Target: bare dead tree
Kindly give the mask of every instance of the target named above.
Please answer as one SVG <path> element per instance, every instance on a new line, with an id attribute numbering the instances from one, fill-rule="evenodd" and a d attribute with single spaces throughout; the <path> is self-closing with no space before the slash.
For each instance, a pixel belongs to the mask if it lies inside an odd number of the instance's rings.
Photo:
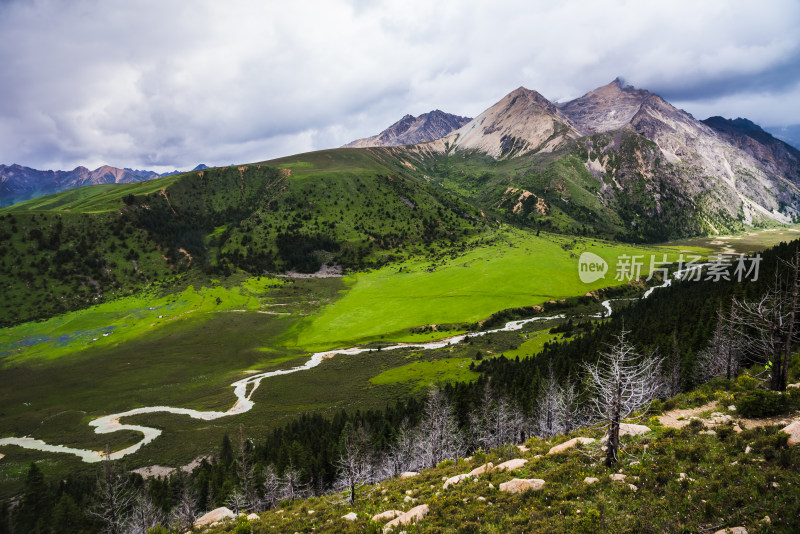
<path id="1" fill-rule="evenodd" d="M 497 394 L 487 382 L 482 399 L 469 416 L 470 424 L 470 437 L 472 446 L 481 447 L 486 450 L 515 442 L 525 433 L 525 419 L 520 409 L 503 395 Z"/>
<path id="2" fill-rule="evenodd" d="M 267 510 L 274 508 L 280 502 L 280 493 L 281 487 L 280 478 L 271 463 L 265 467 L 262 472 L 263 482 L 261 483 L 262 497 L 257 501 L 256 505 L 257 511 L 261 512 Z"/>
<path id="3" fill-rule="evenodd" d="M 99 519 L 103 525 L 103 531 L 110 534 L 119 534 L 124 532 L 131 506 L 136 496 L 128 487 L 127 480 L 116 472 L 110 458 L 110 452 L 107 446 L 105 455 L 103 475 L 97 482 L 93 503 L 88 510 L 89 514 Z"/>
<path id="4" fill-rule="evenodd" d="M 536 407 L 533 414 L 533 424 L 536 435 L 542 437 L 550 437 L 563 432 L 564 428 L 563 413 L 564 402 L 563 397 L 563 391 L 554 377 L 552 366 L 550 366 L 548 372 L 548 377 L 541 387 L 537 398 Z"/>
<path id="5" fill-rule="evenodd" d="M 590 386 L 594 395 L 589 407 L 593 419 L 607 426 L 608 430 L 606 465 L 611 467 L 617 460 L 620 423 L 629 418 L 636 412 L 646 410 L 662 388 L 660 377 L 661 359 L 652 354 L 642 355 L 638 353 L 633 345 L 626 340 L 627 331 L 623 330 L 617 337 L 617 343 L 609 347 L 608 351 L 601 354 L 599 359 L 595 364 L 585 363 L 584 367 L 589 376 Z"/>
<path id="6" fill-rule="evenodd" d="M 432 467 L 446 459 L 457 458 L 463 455 L 466 449 L 464 441 L 459 430 L 452 406 L 441 391 L 432 388 L 427 399 L 421 420 L 416 432 L 416 453 L 423 466 Z"/>
<path id="7" fill-rule="evenodd" d="M 568 377 L 565 386 L 561 388 L 561 403 L 560 407 L 561 417 L 563 421 L 563 432 L 568 433 L 577 428 L 584 426 L 587 422 L 587 418 L 583 404 L 581 402 L 578 389 L 571 377 Z"/>
<path id="8" fill-rule="evenodd" d="M 291 501 L 301 497 L 304 492 L 304 488 L 300 480 L 300 473 L 291 463 L 285 470 L 280 480 L 281 490 L 281 500 L 287 499 Z"/>
<path id="9" fill-rule="evenodd" d="M 697 365 L 697 376 L 702 381 L 706 381 L 716 377 L 724 376 L 729 379 L 735 375 L 739 365 L 739 356 L 743 349 L 743 343 L 734 326 L 736 322 L 736 310 L 732 308 L 729 315 L 725 316 L 720 308 L 717 314 L 717 324 L 714 332 L 706 347 L 698 354 Z"/>
<path id="10" fill-rule="evenodd" d="M 129 515 L 125 530 L 126 534 L 147 534 L 150 529 L 162 525 L 164 521 L 163 513 L 155 506 L 149 496 L 145 493 L 139 493 L 136 497 Z"/>
<path id="11" fill-rule="evenodd" d="M 373 460 L 370 448 L 368 432 L 364 426 L 353 427 L 349 422 L 343 430 L 340 442 L 340 455 L 336 461 L 337 475 L 335 486 L 340 489 L 346 489 L 349 493 L 348 499 L 351 504 L 355 503 L 357 488 L 367 483 L 373 472 Z"/>
<path id="12" fill-rule="evenodd" d="M 172 529 L 178 532 L 186 532 L 192 529 L 194 523 L 197 518 L 197 500 L 189 485 L 184 484 L 176 504 L 170 512 L 169 522 Z"/>
<path id="13" fill-rule="evenodd" d="M 404 419 L 398 429 L 396 438 L 394 442 L 383 456 L 380 469 L 380 472 L 384 479 L 399 475 L 401 472 L 413 470 L 420 466 L 415 454 L 416 447 L 415 440 L 415 431 L 410 425 L 407 419 Z"/>
<path id="14" fill-rule="evenodd" d="M 236 488 L 231 494 L 226 501 L 227 508 L 230 508 L 234 515 L 238 516 L 240 512 L 247 510 L 249 506 L 249 502 L 244 492 L 241 488 Z"/>
<path id="15" fill-rule="evenodd" d="M 770 374 L 770 389 L 780 391 L 785 389 L 792 344 L 797 341 L 797 332 L 794 327 L 798 299 L 797 292 L 799 259 L 792 262 L 791 278 L 788 282 L 777 273 L 772 287 L 759 298 L 751 300 L 733 300 L 733 304 L 736 329 L 745 340 L 746 346 L 746 353 L 752 362 L 764 365 Z"/>

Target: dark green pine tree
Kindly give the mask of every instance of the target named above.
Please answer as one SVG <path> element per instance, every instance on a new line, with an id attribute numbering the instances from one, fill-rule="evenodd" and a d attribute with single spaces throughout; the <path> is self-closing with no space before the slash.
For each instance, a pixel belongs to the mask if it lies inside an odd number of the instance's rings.
<path id="1" fill-rule="evenodd" d="M 40 534 L 48 531 L 48 518 L 50 518 L 53 505 L 53 499 L 49 488 L 46 484 L 42 472 L 35 463 L 31 463 L 26 478 L 23 496 L 18 510 L 16 514 L 15 531 L 22 532 Z"/>

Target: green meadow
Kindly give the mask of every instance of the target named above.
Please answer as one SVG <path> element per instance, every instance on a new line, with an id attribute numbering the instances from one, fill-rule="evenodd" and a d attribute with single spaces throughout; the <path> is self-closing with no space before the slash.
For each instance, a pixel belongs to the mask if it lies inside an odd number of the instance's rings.
<path id="1" fill-rule="evenodd" d="M 309 318 L 291 331 L 295 345 L 312 351 L 374 341 L 418 341 L 423 336 L 411 335 L 410 328 L 432 324 L 470 324 L 485 318 L 497 311 L 516 307 L 538 305 L 548 301 L 584 294 L 595 289 L 626 283 L 614 280 L 614 266 L 620 255 L 655 255 L 659 260 L 665 253 L 671 261 L 680 255 L 675 249 L 622 244 L 587 238 L 575 238 L 543 233 L 540 237 L 522 231 L 506 230 L 498 233 L 493 242 L 439 263 L 419 258 L 346 278 L 348 289 L 341 299 L 323 309 L 320 314 Z M 606 276 L 590 284 L 584 284 L 578 277 L 578 258 L 583 251 L 590 251 L 604 258 L 610 267 Z M 427 338 L 435 338 L 437 334 L 432 332 Z M 642 273 L 649 270 L 649 262 Z"/>

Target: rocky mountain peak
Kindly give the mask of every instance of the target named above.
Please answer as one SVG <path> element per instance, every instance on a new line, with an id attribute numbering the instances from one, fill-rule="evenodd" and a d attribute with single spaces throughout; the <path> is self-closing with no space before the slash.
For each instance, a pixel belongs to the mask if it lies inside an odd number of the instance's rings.
<path id="1" fill-rule="evenodd" d="M 645 101 L 653 95 L 647 91 L 626 84 L 619 76 L 613 81 L 561 106 L 561 111 L 570 118 L 582 134 L 600 133 L 619 129 L 630 123 Z"/>
<path id="2" fill-rule="evenodd" d="M 427 113 L 422 114 L 418 117 L 408 114 L 379 134 L 371 137 L 360 139 L 343 146 L 353 148 L 376 146 L 396 146 L 422 143 L 438 139 L 468 123 L 472 119 L 443 112 L 437 109 Z"/>

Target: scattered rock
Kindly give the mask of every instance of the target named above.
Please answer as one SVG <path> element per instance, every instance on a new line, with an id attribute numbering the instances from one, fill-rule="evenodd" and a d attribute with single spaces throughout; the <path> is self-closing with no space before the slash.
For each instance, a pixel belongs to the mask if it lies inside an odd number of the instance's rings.
<path id="1" fill-rule="evenodd" d="M 716 531 L 714 534 L 749 534 L 745 527 L 738 526 L 736 527 L 730 527 Z"/>
<path id="2" fill-rule="evenodd" d="M 620 423 L 620 436 L 625 435 L 641 435 L 650 432 L 651 430 L 650 428 L 644 425 L 624 423 Z"/>
<path id="3" fill-rule="evenodd" d="M 790 424 L 782 429 L 780 430 L 790 436 L 787 442 L 787 445 L 792 446 L 797 445 L 800 441 L 800 421 L 795 421 Z"/>
<path id="4" fill-rule="evenodd" d="M 792 384 L 789 384 L 785 387 L 790 388 L 800 388 L 800 383 L 796 383 Z"/>
<path id="5" fill-rule="evenodd" d="M 383 512 L 379 514 L 374 515 L 371 519 L 372 521 L 381 522 L 393 519 L 403 515 L 404 512 L 397 510 L 389 510 Z"/>
<path id="6" fill-rule="evenodd" d="M 489 471 L 494 467 L 492 463 L 490 462 L 485 464 L 484 464 L 472 470 L 469 474 L 471 476 L 477 476 L 485 473 Z"/>
<path id="7" fill-rule="evenodd" d="M 598 480 L 600 479 L 593 477 L 585 477 L 584 479 L 584 483 L 588 484 L 592 484 L 600 481 Z"/>
<path id="8" fill-rule="evenodd" d="M 748 445 L 747 445 L 745 450 L 745 454 L 749 454 L 751 451 L 752 450 L 750 446 Z"/>
<path id="9" fill-rule="evenodd" d="M 485 497 L 481 496 L 480 496 L 476 498 L 478 499 L 476 500 L 481 501 L 486 501 Z"/>
<path id="10" fill-rule="evenodd" d="M 357 515 L 355 512 L 351 512 L 341 517 L 344 519 L 350 521 L 354 521 L 357 519 Z"/>
<path id="11" fill-rule="evenodd" d="M 629 483 L 628 486 L 631 490 L 635 492 L 638 491 L 638 487 L 636 485 L 632 484 Z"/>
<path id="12" fill-rule="evenodd" d="M 591 438 L 581 437 L 577 437 L 555 446 L 550 449 L 547 454 L 549 455 L 563 452 L 579 444 L 589 444 L 595 442 L 595 439 Z"/>
<path id="13" fill-rule="evenodd" d="M 405 494 L 408 495 L 413 495 L 414 491 L 413 489 L 408 489 L 410 490 L 406 490 Z"/>
<path id="14" fill-rule="evenodd" d="M 508 470 L 510 471 L 515 470 L 525 465 L 529 461 L 525 459 L 513 459 L 508 461 L 507 461 L 495 466 L 495 469 L 500 470 Z"/>
<path id="15" fill-rule="evenodd" d="M 419 475 L 419 472 L 408 471 L 400 474 L 399 477 L 400 479 L 404 479 L 413 477 Z"/>
<path id="16" fill-rule="evenodd" d="M 448 478 L 443 485 L 443 489 L 447 489 L 450 486 L 458 484 L 472 475 L 468 474 L 460 474 L 455 476 Z"/>
<path id="17" fill-rule="evenodd" d="M 734 405 L 730 405 L 726 408 L 730 411 L 736 411 L 736 406 Z"/>
<path id="18" fill-rule="evenodd" d="M 193 527 L 199 527 L 206 526 L 218 523 L 228 519 L 235 519 L 235 515 L 228 507 L 220 507 L 205 514 L 196 520 Z"/>
<path id="19" fill-rule="evenodd" d="M 406 525 L 412 522 L 416 522 L 422 519 L 427 514 L 429 509 L 427 504 L 422 504 L 412 509 L 389 522 L 384 528 L 385 531 L 400 525 Z"/>
<path id="20" fill-rule="evenodd" d="M 514 479 L 509 482 L 501 483 L 499 487 L 500 491 L 512 493 L 520 493 L 529 490 L 537 491 L 542 489 L 545 483 L 545 481 L 541 479 Z"/>
<path id="21" fill-rule="evenodd" d="M 416 502 L 416 499 L 408 495 L 407 494 L 404 498 L 404 502 L 408 503 L 409 502 Z"/>
<path id="22" fill-rule="evenodd" d="M 682 480 L 686 478 L 687 477 L 686 473 L 681 472 L 679 475 L 678 480 Z"/>
<path id="23" fill-rule="evenodd" d="M 771 524 L 771 519 L 767 514 L 761 521 L 761 522 L 766 524 L 769 525 Z"/>
<path id="24" fill-rule="evenodd" d="M 248 515 L 247 514 L 246 519 L 249 521 L 259 521 L 262 519 L 261 518 L 258 514 L 254 513 L 252 513 Z"/>
<path id="25" fill-rule="evenodd" d="M 495 489 L 495 486 L 491 483 L 489 483 L 488 487 L 491 489 Z"/>
<path id="26" fill-rule="evenodd" d="M 623 481 L 625 480 L 626 476 L 625 474 L 616 473 L 610 475 L 610 479 L 613 481 Z"/>
<path id="27" fill-rule="evenodd" d="M 712 429 L 708 430 L 705 430 L 700 432 L 700 434 L 711 435 L 716 435 L 716 431 Z"/>
<path id="28" fill-rule="evenodd" d="M 523 445 L 518 445 L 517 448 L 523 453 L 529 452 L 530 450 L 529 448 Z"/>
<path id="29" fill-rule="evenodd" d="M 736 433 L 740 433 L 742 432 L 742 428 L 737 424 L 734 424 L 733 427 L 734 432 Z"/>

